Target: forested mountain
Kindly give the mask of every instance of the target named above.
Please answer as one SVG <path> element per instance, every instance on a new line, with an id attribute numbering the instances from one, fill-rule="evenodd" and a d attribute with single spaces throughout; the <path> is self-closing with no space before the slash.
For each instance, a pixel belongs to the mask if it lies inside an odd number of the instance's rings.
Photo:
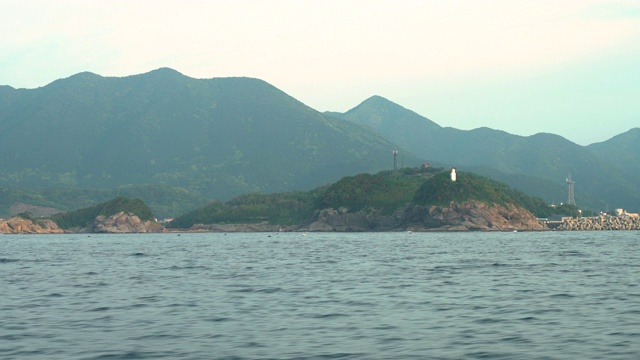
<path id="1" fill-rule="evenodd" d="M 588 148 L 595 155 L 601 159 L 621 169 L 632 176 L 637 184 L 637 179 L 640 179 L 640 128 L 634 128 L 626 132 L 618 135 L 606 141 L 589 145 Z"/>
<path id="2" fill-rule="evenodd" d="M 434 133 L 442 129 L 439 125 L 424 117 L 416 113 L 390 101 L 380 96 L 373 96 L 357 106 L 343 114 L 334 112 L 327 112 L 326 114 L 346 119 L 352 122 L 369 127 L 386 137 L 394 137 L 396 144 L 404 144 L 405 149 L 428 149 L 429 144 L 425 144 Z M 430 157 L 431 160 L 435 160 L 435 157 Z"/>
<path id="3" fill-rule="evenodd" d="M 372 97 L 346 113 L 320 113 L 262 80 L 247 78 L 193 79 L 165 67 L 148 73 L 124 77 L 106 77 L 86 72 L 55 81 L 38 89 L 15 89 L 9 86 L 0 87 L 0 218 L 17 202 L 66 210 L 95 205 L 119 194 L 142 199 L 158 217 L 172 217 L 216 199 L 225 201 L 242 194 L 307 190 L 333 182 L 345 176 L 389 169 L 393 166 L 392 150 L 400 149 L 399 165 L 414 166 L 426 160 L 433 165 L 472 171 L 504 182 L 531 195 L 556 204 L 567 200 L 566 178 L 570 172 L 575 183 L 575 197 L 579 206 L 595 210 L 620 207 L 633 211 L 640 210 L 640 161 L 637 150 L 640 146 L 640 129 L 634 129 L 604 142 L 583 147 L 551 133 L 524 137 L 486 128 L 467 131 L 443 127 L 424 117 L 379 96 Z"/>
<path id="4" fill-rule="evenodd" d="M 585 147 L 576 144 L 557 135 L 542 133 L 525 137 L 487 128 L 480 128 L 468 131 L 437 126 L 434 122 L 379 96 L 374 96 L 346 113 L 330 113 L 331 116 L 339 117 L 372 128 L 386 138 L 422 158 L 444 164 L 474 171 L 505 182 L 532 195 L 541 197 L 550 202 L 567 202 L 567 187 L 565 180 L 569 173 L 576 182 L 575 191 L 578 205 L 604 210 L 606 206 L 640 209 L 640 184 L 636 181 L 640 165 L 637 150 L 640 146 L 637 128 L 606 142 Z"/>
<path id="5" fill-rule="evenodd" d="M 397 147 L 374 132 L 358 125 L 322 114 L 263 81 L 249 78 L 192 79 L 166 67 L 144 74 L 118 78 L 104 77 L 90 73 L 81 73 L 36 89 L 1 88 L 0 115 L 0 185 L 24 188 L 97 188 L 101 189 L 148 184 L 182 188 L 208 199 L 228 199 L 236 195 L 251 192 L 270 192 L 311 188 L 334 181 L 345 175 L 389 169 L 393 166 L 391 151 Z M 404 160 L 417 165 L 417 158 L 406 153 Z"/>

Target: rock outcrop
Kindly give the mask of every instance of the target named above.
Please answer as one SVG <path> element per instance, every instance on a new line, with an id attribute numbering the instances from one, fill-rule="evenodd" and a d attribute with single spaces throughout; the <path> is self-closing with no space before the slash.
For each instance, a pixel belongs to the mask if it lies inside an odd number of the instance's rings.
<path id="1" fill-rule="evenodd" d="M 89 227 L 85 229 L 86 232 L 99 233 L 143 233 L 162 232 L 164 228 L 160 224 L 150 221 L 143 221 L 137 216 L 131 213 L 126 213 L 122 211 L 108 217 L 102 216 L 98 216 Z"/>
<path id="2" fill-rule="evenodd" d="M 34 220 L 27 219 L 20 217 L 13 217 L 6 220 L 0 220 L 0 233 L 17 234 L 40 234 L 63 233 L 63 230 L 59 228 L 55 222 L 47 219 L 39 219 L 34 222 Z"/>
<path id="3" fill-rule="evenodd" d="M 102 216 L 98 216 L 91 225 L 83 229 L 73 229 L 63 230 L 53 221 L 49 219 L 40 219 L 32 220 L 19 217 L 15 217 L 5 220 L 0 220 L 0 233 L 21 234 L 49 234 L 70 232 L 93 233 L 139 233 L 162 232 L 164 228 L 160 224 L 150 221 L 141 221 L 139 217 L 129 213 L 120 212 L 116 214 L 108 217 Z"/>
<path id="4" fill-rule="evenodd" d="M 403 226 L 406 230 L 419 231 L 467 231 L 471 230 L 492 231 L 537 230 L 546 230 L 547 228 L 539 222 L 535 216 L 525 209 L 511 204 L 506 206 L 495 204 L 491 205 L 473 200 L 462 203 L 452 203 L 448 206 L 415 206 L 407 210 L 405 214 Z"/>
<path id="5" fill-rule="evenodd" d="M 604 215 L 596 217 L 573 218 L 564 220 L 557 228 L 557 230 L 581 230 L 586 231 L 609 230 L 640 230 L 640 218 L 636 217 L 622 216 L 615 216 Z"/>
<path id="6" fill-rule="evenodd" d="M 318 211 L 313 220 L 307 223 L 301 225 L 301 229 L 307 231 L 315 231 L 320 232 L 324 231 L 333 232 L 352 232 L 375 231 L 389 231 L 397 229 L 402 223 L 402 214 L 401 212 L 388 216 L 381 215 L 379 210 L 369 208 L 355 212 L 348 212 L 347 209 L 341 208 L 337 210 L 332 208 L 329 208 Z"/>
<path id="7" fill-rule="evenodd" d="M 545 226 L 539 223 L 536 217 L 525 209 L 514 205 L 490 205 L 473 200 L 462 203 L 452 203 L 448 206 L 414 206 L 401 213 L 396 213 L 390 216 L 384 216 L 373 210 L 361 211 L 353 213 L 331 209 L 325 209 L 319 212 L 312 222 L 302 225 L 300 230 L 311 231 L 397 231 L 403 230 L 420 231 L 502 231 L 525 230 L 548 230 Z"/>

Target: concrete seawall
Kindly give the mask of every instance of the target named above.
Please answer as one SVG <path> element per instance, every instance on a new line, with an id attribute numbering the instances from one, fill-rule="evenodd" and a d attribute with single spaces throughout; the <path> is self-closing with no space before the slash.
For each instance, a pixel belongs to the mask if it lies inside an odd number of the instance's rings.
<path id="1" fill-rule="evenodd" d="M 626 230 L 640 230 L 640 218 L 636 217 L 622 216 L 614 216 L 604 215 L 602 216 L 566 219 L 555 229 L 560 230 Z"/>

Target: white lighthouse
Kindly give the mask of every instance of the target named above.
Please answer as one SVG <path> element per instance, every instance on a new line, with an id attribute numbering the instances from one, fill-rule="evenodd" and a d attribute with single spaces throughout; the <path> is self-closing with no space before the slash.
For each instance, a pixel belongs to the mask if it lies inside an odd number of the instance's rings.
<path id="1" fill-rule="evenodd" d="M 451 181 L 454 182 L 456 181 L 457 177 L 456 170 L 455 168 L 451 168 L 451 172 L 450 177 L 451 175 Z"/>

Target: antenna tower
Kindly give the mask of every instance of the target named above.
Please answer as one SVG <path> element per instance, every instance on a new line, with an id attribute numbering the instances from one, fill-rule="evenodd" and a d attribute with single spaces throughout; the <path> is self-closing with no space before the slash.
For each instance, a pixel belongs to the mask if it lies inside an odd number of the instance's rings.
<path id="1" fill-rule="evenodd" d="M 568 204 L 571 205 L 576 205 L 574 197 L 574 186 L 575 182 L 571 180 L 571 174 L 570 172 L 568 178 L 566 178 L 566 182 L 568 185 Z"/>
<path id="2" fill-rule="evenodd" d="M 398 150 L 393 150 L 392 155 L 393 153 L 394 159 L 394 167 L 393 169 L 395 173 L 397 170 L 397 160 Z"/>

